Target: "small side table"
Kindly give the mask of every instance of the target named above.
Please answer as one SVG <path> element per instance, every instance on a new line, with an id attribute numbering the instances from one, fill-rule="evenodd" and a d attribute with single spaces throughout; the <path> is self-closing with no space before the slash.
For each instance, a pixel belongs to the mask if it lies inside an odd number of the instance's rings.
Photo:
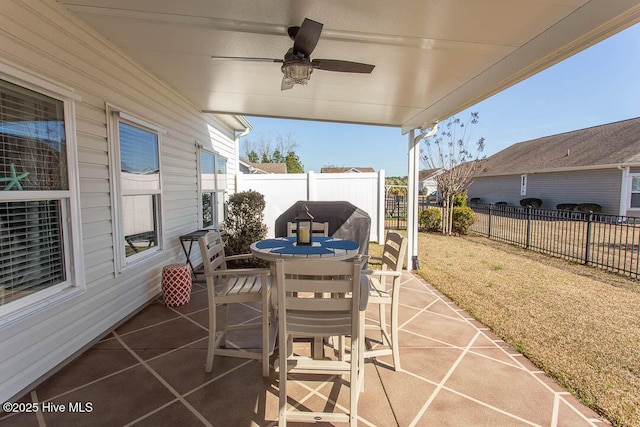
<path id="1" fill-rule="evenodd" d="M 196 281 L 196 273 L 202 273 L 202 271 L 196 271 L 190 259 L 192 249 L 194 242 L 198 241 L 199 237 L 203 236 L 211 230 L 197 230 L 192 232 L 179 236 L 180 243 L 183 251 L 186 257 L 186 263 L 189 267 L 193 275 L 194 281 Z"/>
<path id="2" fill-rule="evenodd" d="M 186 257 L 186 263 L 189 267 L 192 273 L 194 282 L 204 282 L 204 279 L 197 279 L 196 276 L 198 274 L 204 274 L 204 269 L 202 268 L 196 270 L 192 263 L 190 259 L 192 248 L 195 242 L 197 243 L 198 239 L 206 234 L 211 231 L 218 231 L 214 229 L 201 229 L 203 230 L 198 230 L 179 236 L 180 243 L 183 251 Z M 225 234 L 223 230 L 220 230 L 221 234 Z"/>

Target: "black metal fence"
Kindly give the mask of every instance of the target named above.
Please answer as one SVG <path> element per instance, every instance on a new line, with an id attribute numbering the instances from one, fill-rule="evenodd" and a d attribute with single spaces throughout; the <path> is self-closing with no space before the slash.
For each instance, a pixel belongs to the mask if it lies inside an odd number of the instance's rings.
<path id="1" fill-rule="evenodd" d="M 470 231 L 492 239 L 580 263 L 601 268 L 640 279 L 640 218 L 557 210 L 547 210 L 515 206 L 470 204 L 476 215 L 476 220 Z M 407 205 L 406 196 L 393 196 L 386 199 L 386 213 L 385 228 L 390 229 L 406 229 Z M 419 201 L 419 212 L 434 204 L 427 203 L 426 198 Z"/>
<path id="2" fill-rule="evenodd" d="M 476 220 L 470 229 L 474 232 L 497 240 L 584 264 L 598 267 L 637 278 L 640 276 L 639 252 L 640 238 L 640 218 L 567 211 L 538 209 L 515 206 L 489 205 L 471 205 L 476 215 Z"/>
<path id="3" fill-rule="evenodd" d="M 406 195 L 389 195 L 385 200 L 385 229 L 407 229 L 407 208 L 408 204 Z M 421 196 L 418 197 L 419 212 L 423 210 L 431 204 L 427 200 L 427 196 Z"/>
<path id="4" fill-rule="evenodd" d="M 393 195 L 387 197 L 385 200 L 385 229 L 407 229 L 407 197 L 403 195 Z"/>

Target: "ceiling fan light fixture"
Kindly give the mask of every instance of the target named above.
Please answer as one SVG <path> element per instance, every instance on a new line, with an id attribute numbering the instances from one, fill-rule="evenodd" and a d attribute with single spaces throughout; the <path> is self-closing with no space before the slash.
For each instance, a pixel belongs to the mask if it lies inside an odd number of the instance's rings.
<path id="1" fill-rule="evenodd" d="M 292 60 L 286 62 L 282 65 L 281 69 L 284 75 L 284 79 L 285 83 L 290 84 L 295 84 L 306 85 L 310 79 L 311 75 L 313 71 L 313 66 L 309 62 L 302 60 Z"/>

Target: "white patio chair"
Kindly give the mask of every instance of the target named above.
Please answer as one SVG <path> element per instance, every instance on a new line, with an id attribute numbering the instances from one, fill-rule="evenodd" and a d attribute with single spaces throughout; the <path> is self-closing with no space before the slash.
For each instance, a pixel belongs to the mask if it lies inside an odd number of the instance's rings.
<path id="1" fill-rule="evenodd" d="M 407 248 L 406 238 L 396 232 L 387 232 L 382 257 L 369 257 L 369 261 L 375 260 L 381 262 L 381 270 L 364 270 L 363 273 L 369 282 L 369 304 L 379 304 L 379 325 L 366 324 L 365 329 L 375 329 L 380 331 L 382 344 L 388 348 L 376 348 L 364 351 L 364 358 L 369 358 L 392 354 L 394 370 L 397 371 L 401 369 L 398 341 L 398 309 L 401 275 Z M 386 306 L 391 306 L 391 331 L 389 332 L 386 319 Z"/>
<path id="2" fill-rule="evenodd" d="M 208 348 L 205 371 L 211 372 L 213 364 L 214 355 L 256 359 L 262 361 L 264 378 L 269 376 L 269 357 L 273 350 L 275 338 L 275 324 L 270 328 L 269 304 L 271 291 L 269 280 L 270 276 L 269 268 L 255 268 L 227 269 L 227 261 L 239 259 L 251 258 L 252 254 L 225 256 L 224 243 L 218 231 L 212 231 L 198 239 L 203 261 L 208 294 L 209 310 L 209 331 Z M 227 331 L 240 330 L 250 328 L 262 328 L 262 348 L 260 352 L 250 351 L 238 348 L 226 348 Z M 260 323 L 247 323 L 228 325 L 229 305 L 246 303 L 260 302 L 262 318 Z M 223 305 L 223 310 L 220 330 L 217 330 L 216 317 L 217 306 Z M 272 328 L 274 333 L 269 333 Z"/>
<path id="3" fill-rule="evenodd" d="M 311 229 L 312 236 L 321 237 L 328 237 L 329 227 L 329 222 L 312 222 L 312 231 Z M 287 237 L 295 237 L 297 230 L 297 223 L 293 222 L 287 222 Z"/>
<path id="4" fill-rule="evenodd" d="M 315 422 L 350 422 L 351 426 L 357 426 L 357 410 L 358 396 L 364 377 L 362 351 L 364 343 L 362 330 L 368 292 L 366 281 L 361 280 L 361 266 L 359 262 L 348 262 L 315 260 L 285 261 L 277 260 L 276 267 L 278 292 L 279 354 L 279 427 L 285 427 L 288 420 L 308 423 Z M 287 398 L 287 382 L 290 374 L 304 374 L 327 375 L 349 375 L 350 396 L 348 413 L 299 411 L 288 407 Z M 340 360 L 320 359 L 294 355 L 291 346 L 293 336 L 315 337 L 332 336 L 352 336 L 351 345 L 352 363 Z M 326 297 L 316 297 L 324 292 Z"/>
<path id="5" fill-rule="evenodd" d="M 312 222 L 311 231 L 312 236 L 321 237 L 328 237 L 329 226 L 329 222 Z M 295 237 L 297 233 L 297 222 L 287 222 L 287 237 Z M 315 350 L 318 343 L 322 342 L 322 339 L 319 339 L 312 343 L 312 347 L 316 352 L 321 350 Z M 308 337 L 304 338 L 300 337 L 301 341 L 305 341 Z"/>

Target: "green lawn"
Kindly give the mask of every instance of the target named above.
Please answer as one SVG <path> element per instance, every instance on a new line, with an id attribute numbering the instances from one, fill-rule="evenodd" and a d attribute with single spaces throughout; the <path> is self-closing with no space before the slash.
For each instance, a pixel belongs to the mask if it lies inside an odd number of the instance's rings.
<path id="1" fill-rule="evenodd" d="M 607 417 L 615 426 L 640 426 L 640 284 L 615 275 L 476 237 L 456 237 L 419 233 L 420 275 L 538 366 L 589 406 Z M 377 245 L 372 245 L 371 253 L 381 250 Z"/>

